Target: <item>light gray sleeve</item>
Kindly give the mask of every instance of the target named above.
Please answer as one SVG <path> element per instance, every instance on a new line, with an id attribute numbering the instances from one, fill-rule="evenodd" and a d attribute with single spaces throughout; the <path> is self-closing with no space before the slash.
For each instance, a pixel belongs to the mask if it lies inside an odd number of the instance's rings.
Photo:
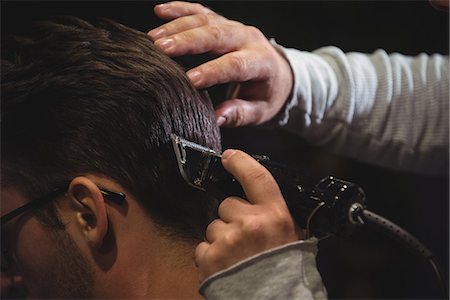
<path id="1" fill-rule="evenodd" d="M 262 253 L 247 259 L 225 270 L 215 274 L 205 280 L 200 287 L 200 293 L 207 299 L 256 299 L 260 300 L 269 299 L 327 299 L 327 294 L 320 276 L 316 267 L 317 239 L 313 238 L 306 241 L 300 241 L 279 247 Z"/>
<path id="2" fill-rule="evenodd" d="M 295 78 L 292 96 L 279 116 L 278 125 L 287 130 L 301 136 L 313 144 L 324 146 L 336 153 L 394 169 L 429 174 L 445 174 L 447 169 L 449 152 L 449 61 L 447 56 L 421 54 L 415 57 L 409 57 L 396 53 L 389 55 L 381 49 L 372 54 L 352 53 L 346 54 L 336 47 L 325 47 L 311 53 L 277 46 L 290 62 Z"/>

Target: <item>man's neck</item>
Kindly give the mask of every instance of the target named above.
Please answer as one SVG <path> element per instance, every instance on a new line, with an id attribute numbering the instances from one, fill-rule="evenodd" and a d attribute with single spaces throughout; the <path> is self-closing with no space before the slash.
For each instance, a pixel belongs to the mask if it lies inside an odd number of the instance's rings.
<path id="1" fill-rule="evenodd" d="M 170 298 L 174 299 L 185 298 L 201 298 L 198 292 L 199 284 L 198 273 L 193 261 L 195 245 L 173 238 L 154 229 L 153 224 L 139 224 L 141 229 L 138 236 L 124 235 L 118 232 L 117 247 L 117 259 L 110 272 L 103 273 L 103 283 L 99 290 L 108 291 L 110 295 L 102 295 L 102 297 L 137 298 Z M 137 232 L 137 228 L 130 228 L 129 232 Z"/>

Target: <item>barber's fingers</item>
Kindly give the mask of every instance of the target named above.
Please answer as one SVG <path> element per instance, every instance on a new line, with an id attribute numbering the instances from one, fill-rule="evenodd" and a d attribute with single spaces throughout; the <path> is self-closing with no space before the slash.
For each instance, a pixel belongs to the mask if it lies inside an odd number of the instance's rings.
<path id="1" fill-rule="evenodd" d="M 225 169 L 229 172 L 236 178 L 243 188 L 249 202 L 253 204 L 271 204 L 285 206 L 285 202 L 277 183 L 269 171 L 265 168 L 252 157 L 244 152 L 237 150 L 226 150 L 222 155 L 222 163 Z"/>
<path id="2" fill-rule="evenodd" d="M 234 26 L 221 24 L 222 25 L 207 25 L 184 31 L 162 38 L 156 40 L 155 45 L 164 51 L 164 53 L 170 56 L 177 56 L 189 54 L 197 54 L 209 52 L 216 54 L 221 54 L 236 50 L 248 41 L 245 33 L 233 30 Z"/>
<path id="3" fill-rule="evenodd" d="M 228 197 L 221 202 L 218 209 L 218 214 L 219 218 L 212 221 L 208 226 L 206 232 L 206 240 L 211 243 L 214 243 L 218 238 L 222 238 L 225 233 L 231 231 L 231 227 L 238 225 L 238 226 L 242 225 L 241 220 L 245 219 L 249 216 L 256 214 L 254 206 L 247 201 L 238 197 Z M 235 225 L 234 222 L 238 222 Z"/>
<path id="4" fill-rule="evenodd" d="M 229 20 L 222 16 L 198 4 L 181 2 L 177 2 L 176 4 L 167 4 L 168 8 L 165 8 L 166 4 L 163 4 L 165 9 L 164 12 L 174 11 L 171 19 L 172 20 L 148 32 L 148 35 L 155 41 L 162 38 L 182 33 L 189 30 L 211 25 L 221 25 L 216 27 L 210 27 L 211 33 L 215 36 L 221 36 L 226 35 L 227 28 L 223 25 L 228 25 L 234 27 L 230 30 L 235 33 L 239 30 L 246 29 L 244 28 L 248 27 L 236 21 Z M 163 17 L 159 12 L 161 9 L 159 5 L 155 7 L 155 12 L 158 16 Z M 182 7 L 177 11 L 178 4 Z M 193 40 L 188 40 L 188 42 L 193 42 Z M 174 9 L 170 9 L 173 5 Z"/>
<path id="5" fill-rule="evenodd" d="M 264 101 L 257 101 L 259 100 L 252 101 L 237 99 L 232 99 L 219 103 L 215 110 L 216 117 L 218 125 L 222 127 L 237 127 L 247 125 L 257 125 L 261 124 L 264 120 L 265 113 L 267 110 L 268 102 Z"/>
<path id="6" fill-rule="evenodd" d="M 176 34 L 196 28 L 211 25 L 226 23 L 230 25 L 241 24 L 237 22 L 228 20 L 221 16 L 214 13 L 208 13 L 204 14 L 191 15 L 180 17 L 149 31 L 148 35 L 155 41 L 161 38 Z"/>
<path id="7" fill-rule="evenodd" d="M 188 71 L 187 74 L 193 84 L 197 88 L 206 88 L 217 84 L 221 84 L 231 82 L 243 82 L 251 80 L 256 81 L 263 80 L 270 76 L 270 69 L 271 65 L 270 62 L 264 60 L 264 57 L 256 50 L 240 50 L 242 51 L 231 52 L 203 64 Z"/>
<path id="8" fill-rule="evenodd" d="M 221 219 L 214 219 L 208 226 L 206 232 L 206 240 L 210 243 L 212 243 L 216 241 L 227 229 L 228 224 L 226 223 Z"/>
<path id="9" fill-rule="evenodd" d="M 204 280 L 207 275 L 205 274 L 209 271 L 203 270 L 208 267 L 208 264 L 204 262 L 205 258 L 206 256 L 207 258 L 207 254 L 211 247 L 210 243 L 206 241 L 199 243 L 195 249 L 194 256 L 194 262 L 198 269 L 200 283 Z"/>
<path id="10" fill-rule="evenodd" d="M 155 14 L 160 18 L 166 21 L 185 16 L 196 14 L 204 14 L 213 12 L 208 8 L 198 3 L 194 3 L 181 1 L 173 1 L 154 6 L 154 10 Z"/>
<path id="11" fill-rule="evenodd" d="M 209 24 L 174 33 L 171 35 L 162 37 L 155 40 L 155 45 L 161 49 L 169 56 L 177 56 L 189 54 L 197 54 L 209 52 L 219 55 L 237 50 L 241 50 L 245 48 L 250 48 L 254 45 L 266 47 L 270 44 L 261 31 L 252 26 L 248 26 L 232 21 L 227 21 L 220 24 Z"/>
<path id="12" fill-rule="evenodd" d="M 229 248 L 224 250 L 226 251 L 222 251 L 223 249 L 215 244 L 211 244 L 205 241 L 200 243 L 196 248 L 194 254 L 194 262 L 198 269 L 199 281 L 202 282 L 209 276 L 217 272 L 218 271 L 222 270 L 231 265 L 229 261 L 224 253 L 228 253 Z"/>
<path id="13" fill-rule="evenodd" d="M 211 246 L 210 242 L 204 241 L 200 243 L 199 243 L 196 248 L 195 251 L 195 264 L 200 267 L 200 263 L 199 263 L 204 256 L 205 254 Z"/>
<path id="14" fill-rule="evenodd" d="M 221 202 L 218 208 L 218 215 L 220 219 L 228 223 L 239 221 L 255 213 L 253 205 L 247 201 L 238 197 L 228 197 Z"/>

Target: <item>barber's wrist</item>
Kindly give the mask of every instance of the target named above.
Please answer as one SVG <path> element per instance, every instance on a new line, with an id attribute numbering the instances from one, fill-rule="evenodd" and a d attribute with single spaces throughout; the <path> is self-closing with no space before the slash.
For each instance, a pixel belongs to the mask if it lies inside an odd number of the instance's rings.
<path id="1" fill-rule="evenodd" d="M 289 60 L 284 51 L 284 48 L 276 42 L 275 38 L 271 38 L 269 41 L 280 56 L 286 63 L 289 69 L 289 73 L 290 78 L 288 86 L 290 86 L 285 89 L 290 91 L 286 95 L 282 101 L 283 103 L 276 114 L 272 118 L 266 122 L 259 126 L 266 129 L 271 129 L 279 127 L 280 120 L 285 118 L 286 111 L 288 103 L 292 101 L 295 83 L 295 78 L 293 69 Z"/>

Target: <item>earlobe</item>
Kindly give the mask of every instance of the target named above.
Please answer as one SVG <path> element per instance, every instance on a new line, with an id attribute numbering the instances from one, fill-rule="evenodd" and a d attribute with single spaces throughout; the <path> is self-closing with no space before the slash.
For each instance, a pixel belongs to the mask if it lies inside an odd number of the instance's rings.
<path id="1" fill-rule="evenodd" d="M 90 245 L 96 248 L 101 248 L 108 229 L 108 220 L 105 202 L 102 193 L 96 184 L 86 177 L 81 176 L 73 179 L 70 184 L 68 190 L 68 197 L 73 200 L 73 203 L 75 207 L 77 224 Z"/>

